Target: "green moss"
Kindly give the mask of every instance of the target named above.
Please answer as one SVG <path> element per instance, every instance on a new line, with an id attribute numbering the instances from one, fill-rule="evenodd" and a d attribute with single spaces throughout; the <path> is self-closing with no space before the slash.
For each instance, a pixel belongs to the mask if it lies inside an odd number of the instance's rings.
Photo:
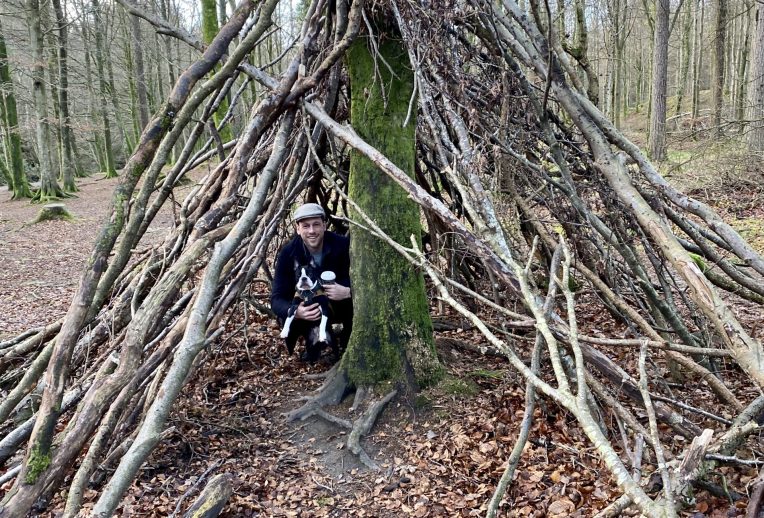
<path id="1" fill-rule="evenodd" d="M 471 380 L 467 380 L 451 376 L 445 376 L 439 384 L 439 388 L 446 394 L 459 397 L 471 397 L 475 395 L 479 392 L 478 386 Z"/>
<path id="2" fill-rule="evenodd" d="M 436 356 L 423 276 L 395 251 L 377 238 L 354 228 L 351 241 L 351 276 L 354 294 L 354 331 L 342 364 L 355 385 L 372 385 L 382 381 L 407 379 L 410 367 L 416 383 L 422 386 L 432 383 L 441 377 L 442 372 Z M 379 29 L 379 53 L 395 72 L 394 77 L 386 66 L 375 67 L 375 61 L 369 52 L 367 38 L 359 38 L 348 51 L 349 72 L 351 84 L 351 121 L 360 136 L 391 159 L 395 164 L 413 178 L 415 161 L 415 123 L 412 119 L 404 126 L 410 100 L 413 93 L 413 75 L 405 50 L 395 36 L 386 32 L 384 27 Z M 409 247 L 411 234 L 420 240 L 421 232 L 419 208 L 404 191 L 372 162 L 358 153 L 351 155 L 350 196 L 392 239 Z M 362 220 L 358 214 L 353 219 Z"/>
<path id="3" fill-rule="evenodd" d="M 323 507 L 329 505 L 334 505 L 334 499 L 328 496 L 321 496 L 316 499 L 316 503 L 319 507 Z"/>
<path id="4" fill-rule="evenodd" d="M 417 410 L 422 410 L 429 409 L 432 405 L 431 399 L 423 394 L 418 394 L 413 401 L 414 408 Z"/>
<path id="5" fill-rule="evenodd" d="M 705 262 L 702 257 L 696 254 L 692 253 L 688 253 L 688 254 L 693 261 L 704 274 L 706 272 L 708 268 Z"/>
<path id="6" fill-rule="evenodd" d="M 27 473 L 25 479 L 25 483 L 31 485 L 35 483 L 40 475 L 50 466 L 51 460 L 51 456 L 50 451 L 42 452 L 39 444 L 36 444 L 33 448 L 27 463 Z"/>
<path id="7" fill-rule="evenodd" d="M 497 370 L 477 369 L 470 372 L 469 375 L 474 378 L 482 378 L 495 380 L 499 380 L 503 379 L 505 375 L 504 371 Z"/>
<path id="8" fill-rule="evenodd" d="M 52 204 L 44 206 L 39 212 L 37 216 L 33 222 L 33 224 L 39 223 L 41 222 L 55 220 L 70 221 L 75 220 L 71 213 L 67 210 L 63 204 Z"/>

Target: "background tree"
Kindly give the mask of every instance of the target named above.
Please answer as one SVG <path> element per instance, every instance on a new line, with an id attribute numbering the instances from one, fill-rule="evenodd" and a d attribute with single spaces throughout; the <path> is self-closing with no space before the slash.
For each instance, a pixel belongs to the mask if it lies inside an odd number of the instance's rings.
<path id="1" fill-rule="evenodd" d="M 722 112 L 724 104 L 725 72 L 726 73 L 725 59 L 727 50 L 726 43 L 727 26 L 728 0 L 716 0 L 714 4 L 715 10 L 713 57 L 712 106 L 714 132 L 718 137 L 723 133 L 722 122 Z"/>
<path id="2" fill-rule="evenodd" d="M 94 54 L 99 90 L 98 95 L 97 107 L 100 120 L 102 124 L 103 136 L 105 176 L 109 178 L 117 175 L 112 141 L 111 126 L 107 104 L 108 86 L 105 69 L 106 65 L 105 63 L 106 59 L 104 47 L 104 41 L 105 23 L 98 0 L 91 0 L 95 43 Z"/>
<path id="3" fill-rule="evenodd" d="M 74 192 L 78 190 L 74 179 L 80 167 L 76 163 L 74 159 L 74 149 L 75 144 L 71 124 L 69 101 L 68 41 L 68 23 L 60 0 L 53 0 L 52 4 L 54 9 L 57 29 L 58 88 L 60 151 L 59 155 L 61 175 L 63 180 L 63 189 L 67 192 Z"/>
<path id="4" fill-rule="evenodd" d="M 144 42 L 142 37 L 140 19 L 135 15 L 130 15 L 130 19 L 132 52 L 135 88 L 137 97 L 134 110 L 134 118 L 137 114 L 137 123 L 136 140 L 148 123 L 149 118 L 145 71 L 143 55 L 143 46 Z M 132 73 L 130 78 L 133 79 Z"/>
<path id="5" fill-rule="evenodd" d="M 205 43 L 209 43 L 214 38 L 218 31 L 218 22 L 217 18 L 218 6 L 216 0 L 200 0 L 201 4 L 201 18 L 202 38 Z M 228 109 L 228 100 L 226 95 L 221 101 L 217 112 L 214 117 L 215 125 L 219 127 Z M 220 137 L 223 142 L 228 142 L 233 138 L 232 131 L 229 124 L 220 129 Z"/>
<path id="6" fill-rule="evenodd" d="M 27 13 L 30 37 L 30 43 L 34 60 L 32 67 L 32 82 L 36 123 L 36 138 L 39 163 L 40 186 L 35 195 L 35 199 L 42 202 L 58 198 L 64 195 L 56 179 L 57 175 L 52 164 L 50 134 L 49 129 L 47 89 L 44 76 L 45 68 L 43 33 L 41 27 L 41 12 L 38 0 L 27 0 Z"/>
<path id="7" fill-rule="evenodd" d="M 32 197 L 25 172 L 18 123 L 18 116 L 6 45 L 3 33 L 2 23 L 0 23 L 0 99 L 2 105 L 0 111 L 3 132 L 5 136 L 3 146 L 7 153 L 9 176 L 11 181 L 12 199 L 27 198 Z"/>
<path id="8" fill-rule="evenodd" d="M 669 28 L 670 4 L 669 0 L 656 0 L 654 43 L 653 75 L 652 96 L 650 124 L 650 155 L 652 159 L 659 162 L 666 159 L 666 105 L 668 70 L 668 51 L 670 30 Z"/>
<path id="9" fill-rule="evenodd" d="M 749 126 L 747 138 L 749 151 L 764 152 L 764 9 L 760 3 L 756 3 L 754 9 L 755 15 L 753 29 L 752 58 L 750 69 L 750 77 L 748 95 L 749 109 L 748 114 Z"/>

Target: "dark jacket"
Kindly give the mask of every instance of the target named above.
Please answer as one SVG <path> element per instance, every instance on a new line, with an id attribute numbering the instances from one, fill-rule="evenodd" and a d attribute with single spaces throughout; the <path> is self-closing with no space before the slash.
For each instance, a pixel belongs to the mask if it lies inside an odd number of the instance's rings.
<path id="1" fill-rule="evenodd" d="M 282 321 L 286 319 L 288 310 L 294 297 L 296 284 L 299 276 L 295 269 L 295 259 L 300 266 L 309 264 L 311 257 L 310 253 L 303 243 L 302 239 L 297 235 L 282 249 L 277 258 L 271 298 L 271 306 L 273 311 Z M 349 238 L 337 234 L 326 230 L 324 235 L 322 264 L 318 272 L 333 271 L 336 275 L 336 282 L 343 286 L 350 287 L 350 281 L 349 270 L 350 266 L 349 251 Z"/>

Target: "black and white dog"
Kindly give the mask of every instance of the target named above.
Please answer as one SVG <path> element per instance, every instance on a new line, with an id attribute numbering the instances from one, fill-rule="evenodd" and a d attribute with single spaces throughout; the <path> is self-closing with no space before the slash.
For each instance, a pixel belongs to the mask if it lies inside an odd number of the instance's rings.
<path id="1" fill-rule="evenodd" d="M 294 351 L 297 340 L 301 335 L 305 337 L 306 342 L 307 358 L 313 361 L 318 359 L 323 343 L 331 346 L 333 350 L 337 347 L 336 341 L 333 337 L 329 323 L 330 309 L 330 302 L 323 289 L 315 264 L 311 261 L 309 265 L 302 266 L 295 264 L 295 273 L 299 275 L 296 285 L 295 295 L 288 310 L 286 319 L 280 337 L 286 339 L 287 348 L 290 354 Z M 300 329 L 290 333 L 297 309 L 302 301 L 307 306 L 318 302 L 321 312 L 321 318 L 319 323 L 300 321 Z"/>

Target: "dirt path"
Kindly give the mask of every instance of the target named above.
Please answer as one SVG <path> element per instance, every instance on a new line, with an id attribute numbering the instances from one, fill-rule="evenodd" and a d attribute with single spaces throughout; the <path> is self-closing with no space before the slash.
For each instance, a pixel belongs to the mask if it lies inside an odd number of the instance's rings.
<path id="1" fill-rule="evenodd" d="M 31 225 L 41 207 L 24 200 L 11 201 L 7 188 L 0 186 L 0 339 L 17 334 L 29 328 L 44 325 L 61 318 L 65 313 L 76 289 L 83 266 L 86 262 L 97 233 L 108 211 L 112 192 L 120 179 L 105 179 L 96 176 L 80 180 L 77 196 L 62 201 L 75 217 L 74 221 L 48 221 Z M 162 209 L 147 233 L 147 239 L 154 241 L 160 239 L 173 222 L 171 211 Z"/>

